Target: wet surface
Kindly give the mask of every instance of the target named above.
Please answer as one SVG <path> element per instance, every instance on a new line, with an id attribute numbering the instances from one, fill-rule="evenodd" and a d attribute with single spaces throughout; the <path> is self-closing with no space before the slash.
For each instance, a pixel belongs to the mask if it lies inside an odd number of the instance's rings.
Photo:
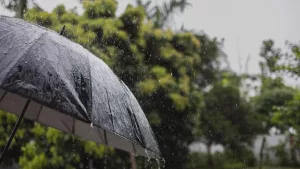
<path id="1" fill-rule="evenodd" d="M 29 23 L 18 19 L 0 16 L 0 88 L 10 92 L 16 93 L 25 97 L 36 101 L 44 105 L 57 110 L 60 112 L 108 131 L 131 141 L 136 144 L 153 152 L 158 155 L 160 154 L 156 140 L 144 113 L 133 95 L 126 85 L 122 82 L 102 60 L 93 55 L 81 46 L 69 40 L 55 32 Z"/>

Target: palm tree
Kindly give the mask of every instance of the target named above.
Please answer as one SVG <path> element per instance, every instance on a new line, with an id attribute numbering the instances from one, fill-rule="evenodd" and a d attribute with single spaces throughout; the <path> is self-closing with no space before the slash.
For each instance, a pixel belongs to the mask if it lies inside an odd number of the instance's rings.
<path id="1" fill-rule="evenodd" d="M 149 0 L 144 3 L 143 4 L 142 0 L 136 0 L 137 5 L 142 6 L 143 6 L 147 14 L 148 19 L 153 21 L 156 28 L 157 27 L 161 28 L 163 27 L 169 22 L 174 13 L 178 12 L 178 10 L 182 13 L 188 6 L 192 6 L 191 5 L 188 1 L 189 0 L 172 0 L 168 2 L 164 2 L 162 6 L 155 5 L 154 7 L 151 7 L 151 0 Z"/>
<path id="2" fill-rule="evenodd" d="M 34 0 L 0 0 L 0 4 L 2 5 L 9 10 L 16 12 L 16 17 L 22 18 L 24 17 L 24 13 L 27 11 L 28 7 L 29 2 L 30 3 L 34 5 L 33 6 L 38 8 L 41 9 L 38 4 L 35 3 Z"/>

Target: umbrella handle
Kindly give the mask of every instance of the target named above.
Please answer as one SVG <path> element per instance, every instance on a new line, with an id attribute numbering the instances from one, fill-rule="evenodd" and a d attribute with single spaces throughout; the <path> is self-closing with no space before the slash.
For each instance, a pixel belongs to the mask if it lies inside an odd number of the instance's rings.
<path id="1" fill-rule="evenodd" d="M 8 142 L 7 142 L 3 151 L 0 158 L 0 165 L 1 165 L 5 154 L 7 151 L 12 141 L 19 126 L 22 120 L 29 105 L 30 101 L 31 100 L 27 100 L 27 101 L 21 113 L 21 114 L 18 119 L 9 138 Z"/>

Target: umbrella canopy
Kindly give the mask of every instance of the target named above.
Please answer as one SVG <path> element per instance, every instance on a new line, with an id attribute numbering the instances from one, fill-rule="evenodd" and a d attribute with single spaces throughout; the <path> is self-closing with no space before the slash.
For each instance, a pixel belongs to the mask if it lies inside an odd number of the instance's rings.
<path id="1" fill-rule="evenodd" d="M 156 140 L 144 113 L 134 96 L 128 88 L 113 72 L 103 61 L 92 54 L 80 45 L 73 42 L 55 32 L 37 25 L 15 18 L 0 16 L 0 109 L 26 118 L 60 130 L 64 132 L 73 134 L 85 139 L 90 140 L 140 155 L 155 158 L 160 158 L 160 152 Z"/>

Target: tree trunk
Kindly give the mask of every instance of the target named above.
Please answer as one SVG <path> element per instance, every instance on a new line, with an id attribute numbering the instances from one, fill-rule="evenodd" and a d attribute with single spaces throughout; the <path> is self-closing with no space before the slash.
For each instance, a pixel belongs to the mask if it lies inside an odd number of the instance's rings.
<path id="1" fill-rule="evenodd" d="M 210 140 L 207 144 L 207 148 L 208 158 L 208 166 L 210 169 L 214 169 L 214 163 L 211 150 L 212 144 L 212 143 Z"/>
<path id="2" fill-rule="evenodd" d="M 94 169 L 93 164 L 93 160 L 91 159 L 89 159 L 89 169 Z"/>
<path id="3" fill-rule="evenodd" d="M 130 157 L 131 169 L 137 169 L 136 165 L 136 161 L 135 156 L 133 153 L 129 153 L 130 155 Z"/>
<path id="4" fill-rule="evenodd" d="M 294 139 L 294 137 L 291 133 L 289 137 L 290 145 L 291 160 L 293 166 L 296 167 L 297 167 L 298 164 L 296 156 L 296 153 L 295 148 L 296 150 Z"/>
<path id="5" fill-rule="evenodd" d="M 20 2 L 18 4 L 17 17 L 22 18 L 24 17 L 24 14 L 27 8 L 27 0 L 17 0 Z"/>
<path id="6" fill-rule="evenodd" d="M 263 138 L 260 151 L 259 164 L 259 169 L 262 169 L 263 163 L 263 152 L 265 145 L 266 139 L 264 136 Z"/>

